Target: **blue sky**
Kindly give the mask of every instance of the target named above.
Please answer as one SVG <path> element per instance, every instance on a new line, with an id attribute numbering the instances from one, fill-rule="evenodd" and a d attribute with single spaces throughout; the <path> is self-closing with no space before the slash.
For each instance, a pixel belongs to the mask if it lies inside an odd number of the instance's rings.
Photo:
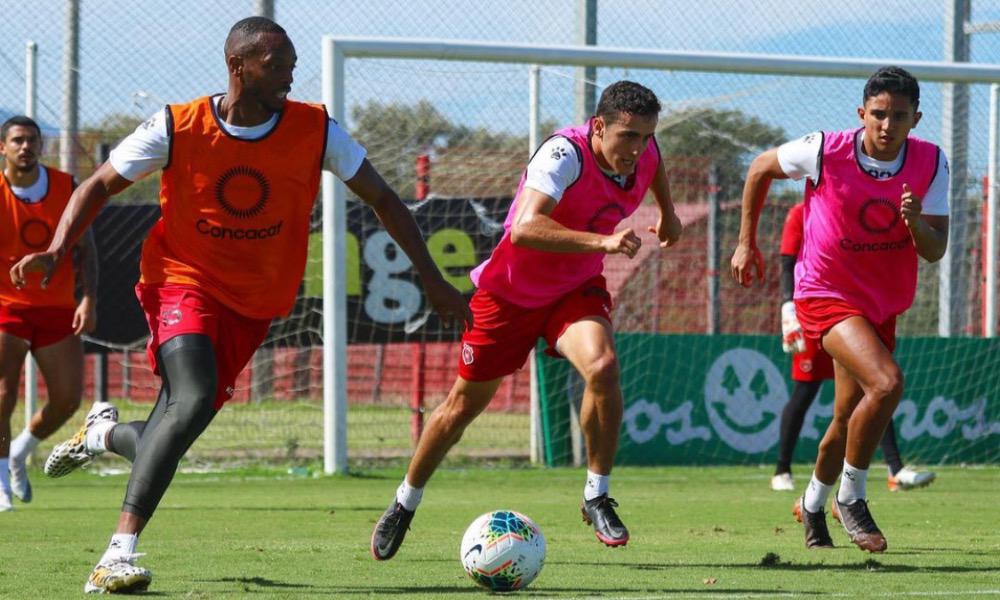
<path id="1" fill-rule="evenodd" d="M 940 60 L 943 55 L 943 1 L 787 0 L 744 2 L 733 0 L 598 0 L 598 44 L 623 47 L 879 58 L 903 60 Z M 226 80 L 220 47 L 230 24 L 253 11 L 253 0 L 226 1 L 81 0 L 81 123 L 91 126 L 113 112 L 143 117 L 163 105 L 223 89 Z M 571 45 L 575 38 L 575 0 L 485 2 L 473 0 L 371 0 L 361 3 L 313 0 L 275 0 L 276 16 L 296 42 L 300 60 L 293 96 L 317 101 L 321 98 L 319 51 L 322 34 L 410 36 Z M 834 129 L 855 125 L 854 111 L 864 81 L 652 72 L 623 69 L 600 69 L 596 80 L 601 86 L 626 76 L 650 85 L 671 109 L 698 105 L 743 110 L 796 136 L 817 128 Z M 489 65 L 434 62 L 354 60 L 348 66 L 348 104 L 373 100 L 407 102 L 428 98 L 454 121 L 512 131 L 524 131 L 527 123 L 527 70 L 523 65 Z M 61 111 L 63 0 L 0 0 L 7 31 L 17 32 L 0 51 L 0 74 L 7 83 L 0 90 L 0 111 L 19 112 L 23 107 L 23 42 L 29 38 L 39 42 L 40 119 L 56 125 Z M 543 117 L 561 124 L 571 122 L 574 68 L 546 67 L 543 72 Z M 973 139 L 970 166 L 985 166 L 986 86 L 974 86 L 969 118 Z M 936 142 L 941 136 L 940 85 L 924 84 L 924 121 L 917 133 Z M 972 62 L 1000 63 L 1000 34 L 981 34 L 972 39 Z M 972 17 L 975 22 L 1000 21 L 1000 0 L 972 0 Z"/>

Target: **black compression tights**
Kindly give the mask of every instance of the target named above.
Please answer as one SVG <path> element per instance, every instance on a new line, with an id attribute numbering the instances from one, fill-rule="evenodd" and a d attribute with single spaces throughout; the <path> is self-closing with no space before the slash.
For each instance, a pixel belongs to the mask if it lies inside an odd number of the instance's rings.
<path id="1" fill-rule="evenodd" d="M 158 400 L 146 421 L 135 421 L 113 427 L 109 442 L 109 449 L 133 462 L 122 510 L 147 520 L 151 517 L 172 479 L 181 459 L 191 445 L 210 423 L 217 412 L 214 406 L 217 384 L 215 353 L 210 339 L 205 335 L 189 334 L 170 339 L 158 349 L 158 363 L 162 384 Z"/>

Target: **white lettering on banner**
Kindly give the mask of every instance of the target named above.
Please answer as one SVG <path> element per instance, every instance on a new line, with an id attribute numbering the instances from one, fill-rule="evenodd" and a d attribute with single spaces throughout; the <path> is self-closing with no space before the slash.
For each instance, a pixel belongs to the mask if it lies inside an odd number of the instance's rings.
<path id="1" fill-rule="evenodd" d="M 368 284 L 368 293 L 364 302 L 365 311 L 372 320 L 381 323 L 399 323 L 407 321 L 419 311 L 422 297 L 420 290 L 411 281 L 391 277 L 391 275 L 402 273 L 411 268 L 411 261 L 386 231 L 380 231 L 373 234 L 366 240 L 363 253 L 366 264 L 374 272 Z"/>
<path id="2" fill-rule="evenodd" d="M 650 441 L 656 437 L 662 427 L 668 427 L 665 433 L 666 440 L 672 445 L 680 445 L 692 439 L 711 440 L 711 431 L 707 427 L 699 426 L 692 426 L 692 415 L 693 403 L 689 401 L 685 402 L 670 412 L 664 413 L 657 403 L 648 402 L 645 398 L 640 398 L 629 405 L 623 416 L 626 433 L 635 444 L 643 444 Z M 669 425 L 680 424 L 676 429 L 670 429 Z"/>
<path id="3" fill-rule="evenodd" d="M 910 400 L 901 401 L 896 411 L 895 418 L 898 422 L 899 433 L 904 440 L 912 440 L 924 434 L 940 439 L 946 437 L 960 424 L 967 421 L 972 423 L 962 425 L 961 430 L 962 437 L 968 440 L 974 440 L 987 437 L 995 434 L 1000 435 L 1000 422 L 987 422 L 985 412 L 987 402 L 986 398 L 980 398 L 963 409 L 953 400 L 936 395 L 927 406 L 923 419 L 918 420 L 919 408 L 916 403 Z"/>
<path id="4" fill-rule="evenodd" d="M 768 357 L 754 350 L 743 348 L 735 348 L 722 353 L 709 368 L 705 380 L 705 408 L 711 424 L 721 439 L 733 449 L 749 453 L 763 453 L 778 441 L 781 411 L 788 400 L 788 392 L 784 378 Z"/>

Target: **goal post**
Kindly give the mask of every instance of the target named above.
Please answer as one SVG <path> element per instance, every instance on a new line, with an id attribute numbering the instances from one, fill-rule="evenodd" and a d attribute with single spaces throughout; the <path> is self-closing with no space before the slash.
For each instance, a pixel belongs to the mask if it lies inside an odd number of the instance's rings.
<path id="1" fill-rule="evenodd" d="M 923 82 L 944 82 L 966 84 L 988 84 L 1000 81 L 1000 65 L 967 64 L 904 60 L 649 50 L 625 48 L 561 46 L 411 39 L 371 38 L 325 36 L 322 41 L 322 79 L 323 99 L 331 116 L 344 124 L 346 116 L 346 95 L 345 61 L 352 59 L 390 59 L 571 66 L 592 66 L 619 69 L 639 69 L 655 71 L 798 77 L 866 79 L 877 68 L 890 63 L 905 68 Z M 347 352 L 346 239 L 347 193 L 342 183 L 325 173 L 323 180 L 323 291 L 324 468 L 328 472 L 344 471 L 347 465 Z M 987 272 L 996 273 L 994 251 L 987 259 Z M 996 228 L 996 211 L 989 211 L 990 232 Z M 991 186 L 997 186 L 994 167 Z"/>

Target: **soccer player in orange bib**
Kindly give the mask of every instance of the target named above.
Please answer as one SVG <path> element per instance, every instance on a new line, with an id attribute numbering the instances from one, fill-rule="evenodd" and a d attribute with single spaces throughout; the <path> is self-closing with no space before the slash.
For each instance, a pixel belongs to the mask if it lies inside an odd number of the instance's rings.
<path id="1" fill-rule="evenodd" d="M 918 256 L 930 262 L 938 261 L 946 251 L 949 216 L 946 192 L 949 178 L 946 158 L 939 147 L 909 134 L 919 121 L 919 84 L 909 72 L 894 66 L 877 70 L 865 85 L 858 113 L 859 128 L 808 134 L 801 142 L 811 150 L 792 154 L 773 147 L 756 157 L 749 168 L 743 193 L 739 242 L 731 261 L 731 276 L 746 288 L 756 279 L 763 281 L 763 258 L 756 242 L 757 222 L 772 179 L 807 177 L 804 207 L 803 244 L 795 264 L 795 312 L 805 334 L 819 341 L 834 360 L 835 393 L 833 418 L 820 444 L 813 477 L 793 511 L 804 524 L 807 548 L 832 547 L 825 517 L 825 505 L 839 475 L 841 484 L 832 502 L 834 516 L 840 520 L 852 542 L 865 551 L 882 552 L 888 545 L 867 504 L 866 483 L 871 458 L 902 396 L 904 377 L 893 355 L 896 339 L 896 317 L 911 306 L 916 293 Z"/>
<path id="2" fill-rule="evenodd" d="M 81 403 L 83 376 L 83 349 L 80 334 L 92 332 L 96 324 L 97 255 L 89 229 L 77 244 L 82 295 L 78 303 L 75 297 L 76 280 L 72 261 L 67 260 L 54 272 L 44 288 L 38 275 L 30 277 L 19 289 L 6 277 L 0 278 L 0 512 L 12 510 L 11 496 L 25 503 L 32 501 L 32 490 L 27 474 L 26 459 L 39 443 L 57 430 L 75 413 Z M 0 258 L 8 270 L 21 256 L 47 248 L 75 185 L 72 175 L 39 164 L 43 142 L 37 123 L 26 116 L 13 116 L 0 126 L 0 150 L 5 160 L 4 176 L 0 182 Z M 48 400 L 31 418 L 21 433 L 11 441 L 10 421 L 16 405 L 22 366 L 29 350 L 37 363 L 46 384 Z"/>
<path id="3" fill-rule="evenodd" d="M 792 378 L 794 385 L 791 396 L 782 413 L 780 426 L 779 455 L 771 485 L 773 491 L 794 491 L 791 465 L 793 454 L 806 414 L 819 392 L 823 381 L 834 379 L 833 360 L 822 348 L 815 338 L 805 336 L 798 321 L 793 300 L 794 286 L 794 267 L 802 244 L 804 203 L 798 203 L 789 209 L 783 228 L 780 251 L 781 269 L 780 285 L 782 296 L 781 318 L 783 351 L 792 354 Z M 919 471 L 903 465 L 898 446 L 894 425 L 890 420 L 881 441 L 880 446 L 889 470 L 887 484 L 890 491 L 907 490 L 928 485 L 935 480 L 935 472 Z M 803 143 L 801 139 L 786 143 L 778 152 L 784 154 L 810 154 L 810 149 L 798 147 Z"/>
<path id="4" fill-rule="evenodd" d="M 129 592 L 147 589 L 152 574 L 135 564 L 137 539 L 167 488 L 183 455 L 233 393 L 234 382 L 266 335 L 271 319 L 290 312 L 305 268 L 312 209 L 319 187 L 322 168 L 334 173 L 371 208 L 413 262 L 429 300 L 442 319 L 471 325 L 471 313 L 461 294 L 446 282 L 432 261 L 411 213 L 365 158 L 365 152 L 320 106 L 288 100 L 297 54 L 285 30 L 268 18 L 252 17 L 237 22 L 230 31 L 224 47 L 228 76 L 228 92 L 165 108 L 143 124 L 113 151 L 110 160 L 76 190 L 47 251 L 26 257 L 10 271 L 15 283 L 22 283 L 31 270 L 51 273 L 68 247 L 109 197 L 151 171 L 162 170 L 160 197 L 162 213 L 143 246 L 137 295 L 150 326 L 149 357 L 162 382 L 160 396 L 147 421 L 118 424 L 116 411 L 111 405 L 95 406 L 77 435 L 55 448 L 44 466 L 49 476 L 61 476 L 108 450 L 134 462 L 116 532 L 85 585 L 86 592 Z"/>

